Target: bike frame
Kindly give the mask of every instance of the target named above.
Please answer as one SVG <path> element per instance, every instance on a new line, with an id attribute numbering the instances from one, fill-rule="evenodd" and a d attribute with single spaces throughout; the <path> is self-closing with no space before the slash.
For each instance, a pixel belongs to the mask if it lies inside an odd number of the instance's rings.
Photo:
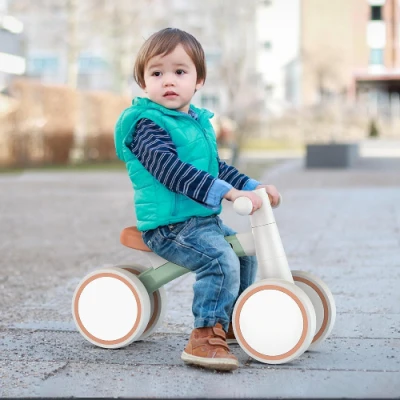
<path id="1" fill-rule="evenodd" d="M 272 278 L 285 280 L 294 283 L 292 275 L 289 268 L 286 256 L 275 220 L 268 196 L 265 189 L 259 189 L 254 191 L 261 197 L 263 202 L 262 206 L 257 212 L 250 216 L 252 232 L 240 233 L 225 237 L 226 241 L 230 244 L 238 257 L 257 255 L 259 272 L 262 279 Z M 144 285 L 149 294 L 152 293 L 167 283 L 191 271 L 186 268 L 168 261 L 152 252 L 143 252 L 149 259 L 152 267 L 139 275 L 139 279 Z"/>

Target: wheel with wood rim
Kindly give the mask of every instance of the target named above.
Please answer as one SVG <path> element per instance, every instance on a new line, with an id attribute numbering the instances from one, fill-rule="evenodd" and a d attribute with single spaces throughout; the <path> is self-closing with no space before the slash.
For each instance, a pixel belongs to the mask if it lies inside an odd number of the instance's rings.
<path id="1" fill-rule="evenodd" d="M 336 317 L 336 308 L 334 298 L 328 286 L 319 278 L 307 272 L 295 270 L 292 270 L 292 274 L 295 284 L 303 290 L 308 296 L 313 304 L 316 314 L 316 331 L 312 342 L 310 346 L 309 350 L 313 349 L 325 339 L 326 339 L 331 332 L 335 323 Z"/>
<path id="2" fill-rule="evenodd" d="M 167 296 L 164 287 L 161 287 L 149 295 L 150 301 L 150 316 L 149 321 L 143 333 L 140 338 L 134 341 L 139 341 L 143 340 L 152 334 L 161 324 L 164 318 L 166 312 L 167 306 Z M 148 267 L 136 264 L 130 265 L 119 265 L 114 268 L 121 268 L 137 276 L 148 269 Z"/>
<path id="3" fill-rule="evenodd" d="M 139 339 L 147 327 L 150 317 L 150 299 L 145 287 L 137 276 L 121 268 L 115 267 L 97 269 L 84 277 L 76 288 L 72 301 L 72 313 L 77 328 L 84 338 L 97 346 L 105 348 L 118 348 L 126 346 Z"/>
<path id="4" fill-rule="evenodd" d="M 294 360 L 307 350 L 314 336 L 316 323 L 315 312 L 311 301 L 305 293 L 293 283 L 278 279 L 264 279 L 252 285 L 243 292 L 236 302 L 232 320 L 234 332 L 237 340 L 242 349 L 251 357 L 263 363 L 272 364 L 281 364 Z"/>

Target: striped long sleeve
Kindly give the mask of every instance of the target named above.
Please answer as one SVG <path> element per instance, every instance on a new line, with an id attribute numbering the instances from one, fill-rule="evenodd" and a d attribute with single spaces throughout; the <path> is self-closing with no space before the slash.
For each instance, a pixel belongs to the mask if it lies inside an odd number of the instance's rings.
<path id="1" fill-rule="evenodd" d="M 193 166 L 180 160 L 177 153 L 176 147 L 168 133 L 162 128 L 149 119 L 142 119 L 137 123 L 134 139 L 129 147 L 132 152 L 146 169 L 159 181 L 172 191 L 178 193 L 183 194 L 209 208 L 216 209 L 220 206 L 223 196 L 234 186 L 243 190 L 251 190 L 255 188 L 257 182 L 240 173 L 233 167 L 228 166 L 225 162 L 219 161 L 220 175 L 216 178 L 204 171 L 197 169 Z"/>
<path id="2" fill-rule="evenodd" d="M 245 175 L 240 173 L 236 168 L 227 164 L 223 161 L 219 160 L 219 178 L 229 183 L 235 188 L 239 190 L 253 190 L 260 183 Z"/>

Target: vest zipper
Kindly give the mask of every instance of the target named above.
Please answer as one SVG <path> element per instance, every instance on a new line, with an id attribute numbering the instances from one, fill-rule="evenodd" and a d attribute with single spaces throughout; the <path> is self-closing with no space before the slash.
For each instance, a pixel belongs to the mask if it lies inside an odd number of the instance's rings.
<path id="1" fill-rule="evenodd" d="M 208 139 L 206 131 L 198 121 L 194 119 L 189 115 L 183 115 L 184 118 L 190 118 L 190 120 L 194 123 L 199 126 L 204 135 L 206 141 L 210 156 L 208 167 L 208 171 L 211 171 L 212 161 L 213 157 L 212 152 L 212 148 Z"/>

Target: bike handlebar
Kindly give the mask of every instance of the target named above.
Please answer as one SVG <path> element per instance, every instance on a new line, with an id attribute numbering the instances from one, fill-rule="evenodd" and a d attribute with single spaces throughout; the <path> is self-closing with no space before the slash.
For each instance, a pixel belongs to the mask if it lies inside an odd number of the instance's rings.
<path id="1" fill-rule="evenodd" d="M 251 200 L 247 197 L 239 197 L 234 201 L 233 206 L 233 207 L 237 214 L 245 216 L 246 215 L 250 215 L 253 209 L 253 205 Z M 276 208 L 280 206 L 282 202 L 282 197 L 280 193 L 279 195 L 278 203 L 277 205 L 272 207 L 272 208 Z"/>
<path id="2" fill-rule="evenodd" d="M 251 200 L 247 197 L 239 197 L 234 201 L 233 206 L 233 207 L 237 214 L 241 215 L 243 216 L 248 215 L 252 212 L 253 208 L 253 205 Z"/>

